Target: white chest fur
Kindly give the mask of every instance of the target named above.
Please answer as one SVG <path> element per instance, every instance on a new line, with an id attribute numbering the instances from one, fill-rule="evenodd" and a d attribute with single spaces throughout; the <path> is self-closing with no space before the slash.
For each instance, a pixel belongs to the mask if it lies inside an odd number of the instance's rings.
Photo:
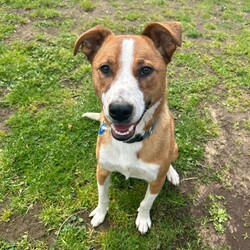
<path id="1" fill-rule="evenodd" d="M 135 143 L 129 144 L 118 141 L 112 138 L 112 143 L 108 144 L 102 145 L 100 149 L 100 155 L 99 162 L 101 167 L 111 172 L 119 172 L 127 178 L 131 177 L 145 180 L 149 182 L 155 180 L 157 177 L 160 165 L 156 164 L 143 162 L 141 159 L 138 159 L 137 154 L 142 147 L 142 143 Z"/>

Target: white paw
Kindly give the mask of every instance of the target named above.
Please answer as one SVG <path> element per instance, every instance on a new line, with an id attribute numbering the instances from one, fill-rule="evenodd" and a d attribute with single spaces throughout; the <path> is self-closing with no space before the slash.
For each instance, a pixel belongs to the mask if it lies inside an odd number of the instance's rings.
<path id="1" fill-rule="evenodd" d="M 108 208 L 103 206 L 97 206 L 96 209 L 95 209 L 90 213 L 89 217 L 93 217 L 91 221 L 91 225 L 94 227 L 96 227 L 100 225 L 104 220 L 108 210 Z"/>
<path id="2" fill-rule="evenodd" d="M 167 179 L 174 185 L 178 185 L 180 181 L 179 175 L 178 174 L 174 168 L 173 168 L 171 164 L 167 173 Z"/>
<path id="3" fill-rule="evenodd" d="M 150 230 L 151 226 L 151 221 L 149 211 L 141 212 L 139 210 L 138 216 L 137 214 L 136 225 L 138 229 L 141 234 L 146 234 L 149 228 Z"/>

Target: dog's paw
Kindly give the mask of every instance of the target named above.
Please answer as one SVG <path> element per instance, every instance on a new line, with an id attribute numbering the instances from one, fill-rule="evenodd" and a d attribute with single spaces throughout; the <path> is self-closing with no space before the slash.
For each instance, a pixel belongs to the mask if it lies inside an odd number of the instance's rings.
<path id="1" fill-rule="evenodd" d="M 149 211 L 140 212 L 139 210 L 136 221 L 136 225 L 138 229 L 141 234 L 146 234 L 147 232 L 151 227 L 151 222 L 150 215 Z"/>
<path id="2" fill-rule="evenodd" d="M 178 185 L 180 181 L 179 175 L 178 174 L 174 168 L 173 168 L 171 164 L 167 173 L 167 179 L 174 185 Z"/>
<path id="3" fill-rule="evenodd" d="M 95 209 L 90 213 L 89 217 L 93 217 L 91 221 L 91 225 L 94 227 L 96 227 L 100 225 L 104 220 L 108 210 L 108 208 L 99 206 L 97 206 L 96 209 Z"/>

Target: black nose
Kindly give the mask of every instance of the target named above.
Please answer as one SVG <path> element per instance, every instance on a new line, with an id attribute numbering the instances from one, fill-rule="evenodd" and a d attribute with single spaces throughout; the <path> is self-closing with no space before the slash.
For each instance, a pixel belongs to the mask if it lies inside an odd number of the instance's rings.
<path id="1" fill-rule="evenodd" d="M 127 104 L 113 103 L 109 105 L 109 114 L 113 120 L 120 122 L 127 121 L 128 121 L 131 116 L 132 116 L 133 110 L 133 106 L 129 104 Z"/>

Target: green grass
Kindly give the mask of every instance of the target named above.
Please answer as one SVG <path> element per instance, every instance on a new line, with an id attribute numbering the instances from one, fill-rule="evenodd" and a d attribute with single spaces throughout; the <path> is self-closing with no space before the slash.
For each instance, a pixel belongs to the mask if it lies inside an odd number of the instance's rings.
<path id="1" fill-rule="evenodd" d="M 213 223 L 215 230 L 220 233 L 224 233 L 225 232 L 225 228 L 224 225 L 230 218 L 230 217 L 226 210 L 223 206 L 225 202 L 225 198 L 222 196 L 217 196 L 209 195 L 210 204 L 209 213 L 210 219 Z"/>
<path id="2" fill-rule="evenodd" d="M 32 11 L 30 15 L 30 17 L 35 18 L 39 18 L 37 17 L 47 19 L 55 18 L 60 16 L 60 14 L 57 10 L 51 9 L 37 9 L 33 11 Z"/>
<path id="3" fill-rule="evenodd" d="M 24 215 L 32 204 L 40 203 L 43 207 L 37 216 L 55 238 L 54 249 L 88 249 L 92 246 L 103 249 L 150 249 L 154 246 L 159 249 L 200 249 L 204 246 L 196 229 L 197 221 L 191 214 L 189 208 L 192 201 L 189 197 L 167 183 L 155 203 L 152 210 L 153 225 L 150 233 L 145 236 L 139 235 L 135 227 L 136 210 L 145 193 L 146 184 L 138 180 L 126 180 L 119 174 L 113 175 L 110 193 L 111 201 L 107 220 L 109 225 L 104 229 L 91 229 L 86 218 L 97 202 L 97 191 L 95 177 L 95 146 L 98 127 L 98 123 L 80 118 L 83 112 L 90 111 L 99 111 L 99 105 L 91 84 L 91 67 L 83 55 L 73 56 L 73 46 L 78 34 L 95 25 L 101 24 L 110 28 L 116 33 L 140 33 L 147 22 L 169 20 L 180 20 L 183 26 L 183 47 L 176 52 L 168 68 L 169 82 L 169 104 L 176 118 L 176 135 L 180 153 L 175 166 L 183 178 L 196 176 L 205 183 L 209 181 L 220 181 L 219 172 L 211 176 L 207 170 L 201 168 L 204 157 L 204 146 L 207 140 L 217 135 L 218 127 L 212 122 L 207 103 L 216 104 L 220 99 L 230 112 L 237 110 L 244 112 L 250 103 L 245 93 L 249 88 L 249 39 L 250 35 L 245 14 L 250 11 L 247 3 L 237 4 L 233 1 L 223 1 L 224 11 L 217 11 L 220 1 L 204 1 L 196 5 L 191 1 L 146 1 L 147 5 L 139 6 L 136 1 L 109 1 L 115 11 L 107 13 L 102 9 L 98 13 L 98 8 L 104 8 L 101 1 L 81 1 L 75 0 L 64 2 L 57 0 L 40 1 L 20 0 L 14 1 L 0 0 L 1 5 L 0 14 L 0 109 L 9 110 L 10 114 L 4 125 L 9 129 L 0 131 L 0 201 L 3 205 L 0 215 L 0 221 L 10 222 L 15 215 Z M 23 236 L 11 242 L 7 242 L 0 238 L 0 249 L 48 249 L 48 243 L 44 240 L 31 240 L 27 231 Z M 218 201 L 211 200 L 210 216 L 214 222 L 220 220 L 219 207 L 212 207 Z M 16 32 L 30 24 L 33 35 L 26 40 Z M 90 14 L 83 17 L 74 16 L 74 12 L 79 9 Z M 249 131 L 249 119 L 244 122 L 245 129 Z M 80 211 L 87 216 L 73 215 Z M 97 9 L 98 16 L 91 15 Z M 217 87 L 223 90 L 218 94 Z"/>
<path id="4" fill-rule="evenodd" d="M 90 12 L 94 10 L 96 8 L 96 4 L 92 1 L 88 0 L 73 0 L 76 2 L 81 6 L 79 7 L 82 7 L 85 11 Z"/>

